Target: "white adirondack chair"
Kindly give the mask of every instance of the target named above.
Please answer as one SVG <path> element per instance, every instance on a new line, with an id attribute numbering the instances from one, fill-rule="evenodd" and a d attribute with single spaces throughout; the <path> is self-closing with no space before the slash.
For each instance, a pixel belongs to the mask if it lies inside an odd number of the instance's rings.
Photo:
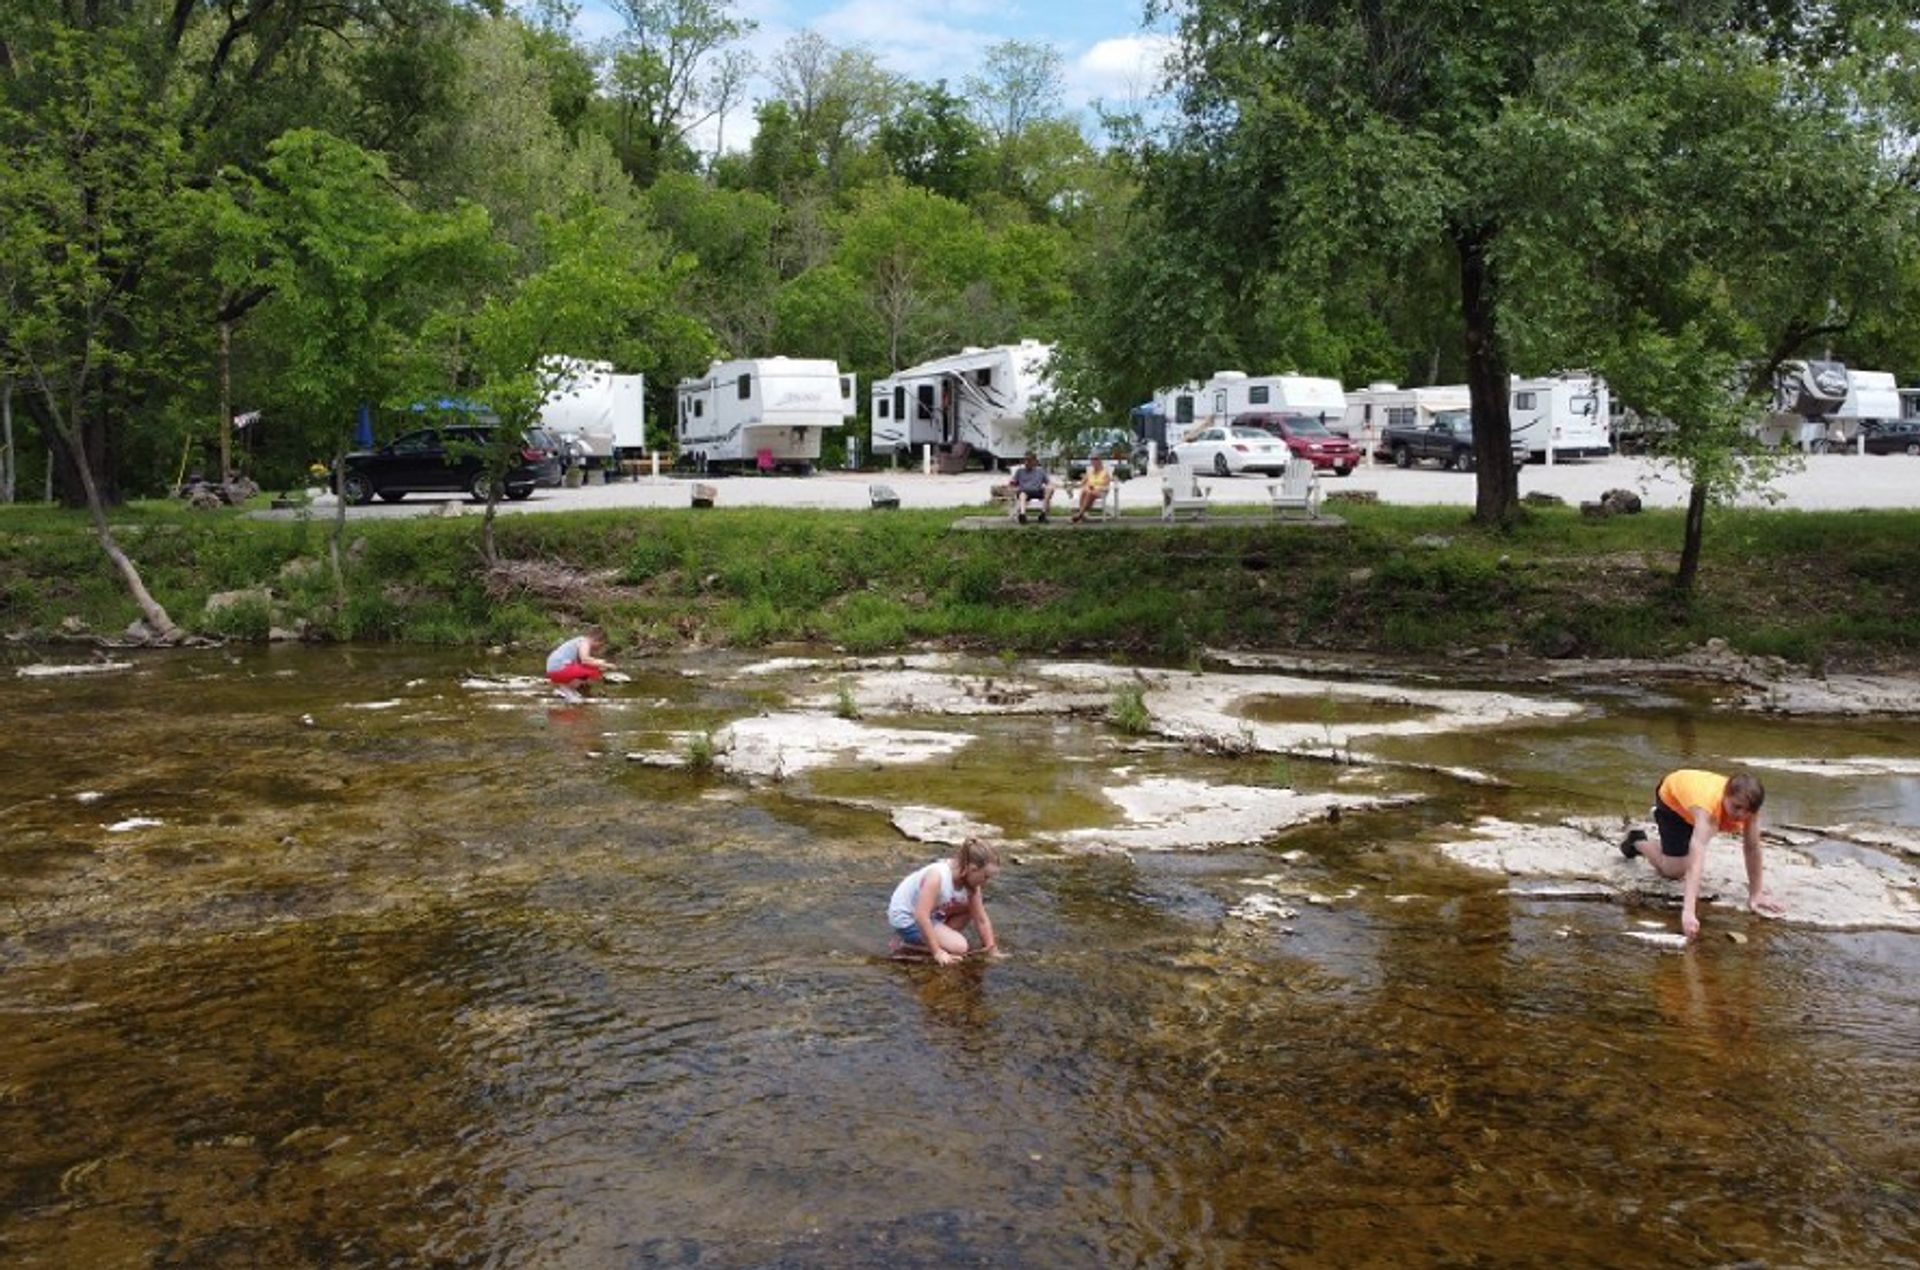
<path id="1" fill-rule="evenodd" d="M 1295 457 L 1289 461 L 1279 482 L 1268 483 L 1271 512 L 1276 516 L 1284 516 L 1296 509 L 1310 518 L 1317 518 L 1321 494 L 1318 477 L 1312 462 Z"/>
<path id="2" fill-rule="evenodd" d="M 1169 521 L 1177 520 L 1183 515 L 1200 518 L 1206 513 L 1211 489 L 1200 484 L 1196 472 L 1186 465 L 1172 464 L 1161 467 L 1163 509 L 1162 518 Z"/>

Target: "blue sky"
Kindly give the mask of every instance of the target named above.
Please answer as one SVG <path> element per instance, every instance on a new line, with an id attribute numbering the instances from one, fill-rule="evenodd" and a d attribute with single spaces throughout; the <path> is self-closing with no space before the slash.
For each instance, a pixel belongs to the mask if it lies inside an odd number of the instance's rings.
<path id="1" fill-rule="evenodd" d="M 986 47 L 1006 39 L 1051 43 L 1062 55 L 1066 108 L 1082 112 L 1082 123 L 1090 128 L 1094 120 L 1085 108 L 1097 98 L 1113 106 L 1144 104 L 1158 86 L 1158 58 L 1166 43 L 1164 22 L 1156 31 L 1143 27 L 1141 0 L 869 0 L 735 0 L 732 12 L 759 25 L 745 45 L 764 66 L 791 36 L 810 27 L 836 45 L 865 47 L 888 69 L 926 83 L 943 77 L 956 92 L 967 75 L 976 70 Z M 595 40 L 618 32 L 621 23 L 605 0 L 584 0 L 576 25 L 583 38 Z M 728 149 L 744 146 L 752 125 L 744 113 L 727 125 Z M 765 93 L 761 83 L 751 93 L 756 100 Z"/>

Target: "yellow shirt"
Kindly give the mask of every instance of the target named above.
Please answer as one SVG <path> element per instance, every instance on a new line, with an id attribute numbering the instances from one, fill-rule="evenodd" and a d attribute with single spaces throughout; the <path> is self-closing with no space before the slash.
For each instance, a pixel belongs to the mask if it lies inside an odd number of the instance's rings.
<path id="1" fill-rule="evenodd" d="M 1729 777 L 1698 769 L 1681 769 L 1670 773 L 1662 781 L 1658 790 L 1659 799 L 1691 825 L 1695 823 L 1692 807 L 1704 807 L 1712 817 L 1718 830 L 1731 832 L 1742 829 L 1747 821 L 1728 817 L 1722 805 Z"/>
<path id="2" fill-rule="evenodd" d="M 1111 472 L 1103 467 L 1097 470 L 1089 468 L 1085 473 L 1083 479 L 1085 488 L 1097 494 L 1105 492 L 1111 481 Z"/>

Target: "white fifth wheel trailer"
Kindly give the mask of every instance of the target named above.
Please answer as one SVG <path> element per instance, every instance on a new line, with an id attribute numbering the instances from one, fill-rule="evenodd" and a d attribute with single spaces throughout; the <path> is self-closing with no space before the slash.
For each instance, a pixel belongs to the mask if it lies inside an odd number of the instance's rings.
<path id="1" fill-rule="evenodd" d="M 963 349 L 960 353 L 908 367 L 874 383 L 871 388 L 873 455 L 914 452 L 928 445 L 945 455 L 977 453 L 993 464 L 1018 463 L 1028 447 L 1026 420 L 1029 409 L 1048 393 L 1046 374 L 1053 346 L 1030 339 L 1017 344 Z"/>
<path id="2" fill-rule="evenodd" d="M 1774 398 L 1771 411 L 1763 417 L 1753 431 L 1763 445 L 1774 446 L 1791 441 L 1808 450 L 1823 449 L 1831 442 L 1850 441 L 1857 430 L 1858 420 L 1845 421 L 1834 418 L 1852 388 L 1846 366 L 1836 361 L 1807 360 L 1782 362 L 1773 379 Z"/>
<path id="3" fill-rule="evenodd" d="M 776 357 L 713 362 L 703 378 L 682 381 L 677 388 L 677 438 L 681 461 L 701 470 L 732 466 L 811 471 L 820 457 L 823 430 L 839 427 L 858 412 L 854 375 L 842 374 L 833 360 Z"/>
<path id="4" fill-rule="evenodd" d="M 553 390 L 541 405 L 538 422 L 567 444 L 573 457 L 598 467 L 612 463 L 624 454 L 639 455 L 645 451 L 644 376 L 614 374 L 611 364 L 568 358 L 551 358 L 546 365 L 561 376 Z"/>
<path id="5" fill-rule="evenodd" d="M 1889 372 L 1848 369 L 1849 391 L 1847 397 L 1833 413 L 1832 422 L 1837 423 L 1845 441 L 1856 437 L 1863 423 L 1894 423 L 1902 418 L 1902 395 L 1894 375 Z"/>
<path id="6" fill-rule="evenodd" d="M 1346 414 L 1347 398 L 1339 382 L 1329 378 L 1288 374 L 1250 376 L 1241 371 L 1227 370 L 1216 373 L 1204 383 L 1192 383 L 1154 393 L 1153 405 L 1167 421 L 1170 441 L 1196 428 L 1229 423 L 1245 414 L 1303 415 L 1335 428 Z"/>
<path id="7" fill-rule="evenodd" d="M 1401 388 L 1390 382 L 1373 382 L 1364 389 L 1347 393 L 1347 408 L 1343 422 L 1330 425 L 1332 431 L 1343 432 L 1367 454 L 1376 451 L 1381 436 L 1388 426 L 1408 428 L 1431 428 L 1437 412 L 1470 409 L 1470 393 L 1464 385 Z"/>
<path id="8" fill-rule="evenodd" d="M 1569 372 L 1551 376 L 1525 379 L 1514 377 L 1511 382 L 1510 413 L 1512 440 L 1526 447 L 1532 460 L 1546 460 L 1550 446 L 1553 458 L 1600 458 L 1612 453 L 1609 391 L 1603 379 L 1584 372 Z"/>

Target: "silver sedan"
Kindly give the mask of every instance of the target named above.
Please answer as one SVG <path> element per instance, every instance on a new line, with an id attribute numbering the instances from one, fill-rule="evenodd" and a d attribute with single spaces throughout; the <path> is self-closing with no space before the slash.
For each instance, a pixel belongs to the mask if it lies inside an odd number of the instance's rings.
<path id="1" fill-rule="evenodd" d="M 1291 455 L 1285 443 L 1264 430 L 1227 426 L 1210 426 L 1175 445 L 1171 452 L 1173 461 L 1197 469 L 1210 469 L 1219 476 L 1237 475 L 1246 472 L 1273 475 L 1283 472 Z"/>

